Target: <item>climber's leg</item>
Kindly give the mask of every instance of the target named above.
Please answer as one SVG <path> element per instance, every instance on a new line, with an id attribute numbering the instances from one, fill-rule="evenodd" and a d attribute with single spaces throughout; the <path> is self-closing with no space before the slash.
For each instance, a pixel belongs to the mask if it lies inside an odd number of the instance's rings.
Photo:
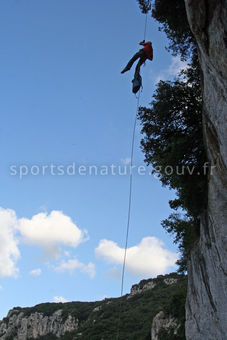
<path id="1" fill-rule="evenodd" d="M 135 74 L 134 77 L 135 77 L 139 76 L 137 75 L 140 74 L 140 69 L 142 65 L 143 64 L 144 64 L 146 60 L 147 59 L 145 54 L 143 54 L 140 58 L 138 62 L 135 70 Z"/>
<path id="2" fill-rule="evenodd" d="M 126 66 L 121 73 L 125 73 L 126 71 L 130 70 L 133 64 L 138 58 L 142 58 L 144 55 L 144 50 L 142 49 L 134 55 L 130 60 Z"/>

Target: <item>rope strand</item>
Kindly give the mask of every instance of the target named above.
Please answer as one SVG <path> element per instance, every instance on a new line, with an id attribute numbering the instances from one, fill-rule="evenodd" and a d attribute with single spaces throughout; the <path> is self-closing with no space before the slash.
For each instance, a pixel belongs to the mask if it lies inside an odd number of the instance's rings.
<path id="1" fill-rule="evenodd" d="M 146 37 L 147 25 L 148 13 L 146 13 L 145 23 L 144 34 L 144 40 L 146 40 Z"/>
<path id="2" fill-rule="evenodd" d="M 140 100 L 141 90 L 140 88 L 139 93 L 139 94 L 137 98 L 137 104 L 136 111 L 133 128 L 132 139 L 131 150 L 130 171 L 129 191 L 128 208 L 128 215 L 127 222 L 126 235 L 124 252 L 124 256 L 122 269 L 121 286 L 121 293 L 120 297 L 121 299 L 123 295 L 124 287 L 124 282 L 126 263 L 127 254 L 128 242 L 130 225 L 131 211 L 132 197 L 133 179 L 132 168 L 133 170 L 134 156 L 135 136 L 137 119 L 137 115 L 140 104 Z M 122 298 L 120 302 L 119 318 L 118 319 L 117 335 L 116 340 L 119 340 L 120 330 L 120 325 L 122 309 Z M 147 25 L 147 21 L 148 13 L 146 13 L 145 23 L 144 30 L 144 40 L 146 39 Z"/>
<path id="3" fill-rule="evenodd" d="M 131 212 L 132 192 L 132 182 L 133 176 L 132 172 L 133 166 L 134 153 L 135 139 L 135 135 L 137 118 L 137 114 L 139 106 L 140 98 L 140 96 L 141 90 L 137 99 L 137 104 L 136 115 L 134 121 L 132 138 L 131 151 L 130 170 L 130 176 L 129 193 L 128 212 L 127 226 L 126 233 L 126 238 L 124 255 L 123 266 L 122 274 L 121 291 L 121 296 L 123 295 L 124 281 L 125 269 L 126 265 L 126 261 L 128 242 L 129 230 L 130 224 Z"/>
<path id="4" fill-rule="evenodd" d="M 128 215 L 127 222 L 126 235 L 124 251 L 124 255 L 122 271 L 121 288 L 121 293 L 120 297 L 122 298 L 124 289 L 124 278 L 125 274 L 126 262 L 128 243 L 130 224 L 131 213 L 132 193 L 132 188 L 133 180 L 132 182 L 133 176 L 132 172 L 133 166 L 134 153 L 135 137 L 136 127 L 137 117 L 138 107 L 139 109 L 140 96 L 141 90 L 137 99 L 137 106 L 136 113 L 134 121 L 132 139 L 131 150 L 130 171 L 129 195 L 128 206 Z M 120 325 L 120 320 L 122 309 L 122 299 L 120 302 L 120 307 L 118 323 L 118 327 L 117 340 L 119 339 Z"/>

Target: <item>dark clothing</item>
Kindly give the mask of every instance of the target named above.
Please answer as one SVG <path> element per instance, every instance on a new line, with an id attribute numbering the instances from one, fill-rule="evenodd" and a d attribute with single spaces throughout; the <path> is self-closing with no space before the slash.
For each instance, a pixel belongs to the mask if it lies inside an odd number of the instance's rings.
<path id="1" fill-rule="evenodd" d="M 126 67 L 126 69 L 130 70 L 134 62 L 138 59 L 139 59 L 139 60 L 136 67 L 135 72 L 135 78 L 140 72 L 140 68 L 142 64 L 144 64 L 147 58 L 146 53 L 144 49 L 142 49 L 136 53 L 131 59 L 128 63 Z"/>
<path id="2" fill-rule="evenodd" d="M 136 75 L 132 81 L 133 86 L 132 87 L 132 92 L 135 94 L 139 91 L 142 85 L 142 79 L 139 73 L 138 72 L 137 77 Z"/>

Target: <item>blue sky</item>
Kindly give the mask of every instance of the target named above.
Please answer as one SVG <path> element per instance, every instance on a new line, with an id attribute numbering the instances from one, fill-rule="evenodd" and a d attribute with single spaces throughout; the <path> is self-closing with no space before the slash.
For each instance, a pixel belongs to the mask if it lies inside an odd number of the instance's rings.
<path id="1" fill-rule="evenodd" d="M 140 12 L 135 0 L 98 1 L 56 0 L 35 1 L 23 0 L 8 0 L 0 3 L 0 33 L 1 47 L 0 82 L 1 102 L 0 146 L 1 154 L 0 179 L 1 194 L 0 199 L 0 317 L 5 316 L 10 308 L 17 306 L 28 306 L 47 301 L 91 301 L 119 295 L 122 254 L 125 241 L 128 202 L 129 176 L 110 175 L 101 176 L 100 169 L 127 165 L 129 160 L 132 130 L 136 107 L 136 98 L 131 92 L 132 71 L 121 76 L 120 72 L 132 55 L 139 49 L 138 42 L 143 39 L 144 22 L 145 18 Z M 125 293 L 141 279 L 173 271 L 177 250 L 170 238 L 161 227 L 160 222 L 169 215 L 168 200 L 174 198 L 174 192 L 162 187 L 158 180 L 146 172 L 145 176 L 134 174 L 132 208 L 127 269 L 125 280 Z M 178 58 L 174 58 L 164 49 L 168 43 L 164 35 L 158 31 L 157 23 L 149 17 L 147 39 L 152 41 L 154 49 L 154 62 L 148 61 L 142 71 L 144 89 L 141 96 L 141 105 L 149 105 L 157 80 L 173 78 L 182 65 Z M 140 127 L 138 122 L 136 130 L 135 153 L 135 164 L 143 167 L 143 155 L 140 149 Z M 97 166 L 98 175 L 89 176 L 88 171 L 90 165 Z M 79 174 L 80 165 L 86 167 L 86 174 Z M 60 166 L 65 175 L 58 174 L 56 166 Z M 67 166 L 71 171 L 71 175 L 67 174 Z"/>

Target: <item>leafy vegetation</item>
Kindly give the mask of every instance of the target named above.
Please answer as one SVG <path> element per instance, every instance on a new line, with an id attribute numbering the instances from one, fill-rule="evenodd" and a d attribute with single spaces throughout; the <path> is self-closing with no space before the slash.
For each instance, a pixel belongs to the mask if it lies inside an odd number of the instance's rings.
<path id="1" fill-rule="evenodd" d="M 199 213 L 204 200 L 204 187 L 203 182 L 207 181 L 204 175 L 204 164 L 206 160 L 203 144 L 201 106 L 201 95 L 196 86 L 190 83 L 177 80 L 174 82 L 166 82 L 160 81 L 156 93 L 154 94 L 150 109 L 144 108 L 140 108 L 139 113 L 139 117 L 143 126 L 142 132 L 145 136 L 141 142 L 147 164 L 152 164 L 154 168 L 153 172 L 158 171 L 160 179 L 163 184 L 177 190 L 178 199 L 171 202 L 171 205 L 174 209 L 180 207 L 186 210 L 190 215 L 197 216 Z"/>
<path id="2" fill-rule="evenodd" d="M 161 24 L 159 29 L 165 32 L 170 43 L 167 50 L 171 51 L 175 55 L 179 54 L 185 61 L 189 56 L 190 58 L 194 52 L 195 54 L 196 46 L 194 37 L 192 33 L 188 22 L 187 17 L 184 0 L 168 0 L 168 6 L 165 0 L 154 0 L 153 2 L 152 17 L 158 21 Z"/>
<path id="3" fill-rule="evenodd" d="M 145 155 L 145 162 L 153 166 L 153 172 L 158 174 L 162 184 L 176 190 L 177 199 L 170 201 L 170 207 L 176 210 L 180 208 L 185 211 L 185 216 L 182 218 L 180 214 L 174 213 L 167 219 L 162 222 L 162 226 L 170 233 L 175 234 L 175 242 L 180 242 L 180 249 L 183 256 L 179 262 L 181 270 L 185 270 L 186 260 L 192 246 L 199 235 L 199 216 L 202 210 L 206 207 L 207 191 L 207 179 L 206 156 L 203 143 L 202 126 L 202 105 L 201 92 L 197 81 L 188 79 L 180 81 L 179 79 L 173 82 L 160 82 L 155 93 L 151 104 L 151 108 L 140 108 L 138 116 L 142 124 L 142 133 L 145 135 L 141 142 L 142 148 Z"/>
<path id="4" fill-rule="evenodd" d="M 149 0 L 138 0 L 136 1 L 140 4 L 139 5 L 141 12 L 145 14 L 149 12 L 151 8 L 151 1 Z"/>
<path id="5" fill-rule="evenodd" d="M 62 308 L 65 319 L 70 315 L 75 316 L 79 321 L 79 325 L 77 330 L 66 334 L 60 340 L 72 340 L 76 339 L 91 340 L 112 339 L 116 338 L 120 315 L 120 327 L 119 340 L 143 340 L 150 339 L 151 326 L 153 317 L 159 312 L 163 310 L 165 313 L 170 314 L 177 318 L 182 325 L 184 332 L 184 308 L 187 279 L 184 275 L 180 275 L 172 273 L 164 276 L 159 276 L 153 280 L 156 285 L 154 288 L 135 295 L 126 295 L 121 298 L 106 299 L 102 301 L 92 302 L 51 303 L 40 304 L 30 308 L 16 308 L 15 311 L 22 312 L 27 316 L 36 312 L 49 316 L 58 310 Z M 56 336 L 50 334 L 38 338 L 38 340 L 57 340 Z M 169 285 L 163 281 L 168 278 L 177 279 L 177 283 Z M 139 283 L 138 287 L 142 288 L 150 280 L 144 280 Z M 167 336 L 164 340 L 170 340 Z M 179 339 L 184 340 L 184 336 Z"/>
<path id="6" fill-rule="evenodd" d="M 142 127 L 143 138 L 140 144 L 145 155 L 145 162 L 153 167 L 153 172 L 158 174 L 162 184 L 175 190 L 177 198 L 169 202 L 171 209 L 178 210 L 182 213 L 175 212 L 162 222 L 162 226 L 170 233 L 175 234 L 175 241 L 179 246 L 182 256 L 178 262 L 180 273 L 186 270 L 187 257 L 193 245 L 199 236 L 200 214 L 206 208 L 207 200 L 207 183 L 208 165 L 203 141 L 202 122 L 202 100 L 200 70 L 195 40 L 191 32 L 187 19 L 184 0 L 170 0 L 167 7 L 165 0 L 157 0 L 153 1 L 152 16 L 161 24 L 160 29 L 166 33 L 170 43 L 168 49 L 175 55 L 179 55 L 184 60 L 188 60 L 188 68 L 180 73 L 175 81 L 159 81 L 149 108 L 141 107 L 138 114 Z"/>

